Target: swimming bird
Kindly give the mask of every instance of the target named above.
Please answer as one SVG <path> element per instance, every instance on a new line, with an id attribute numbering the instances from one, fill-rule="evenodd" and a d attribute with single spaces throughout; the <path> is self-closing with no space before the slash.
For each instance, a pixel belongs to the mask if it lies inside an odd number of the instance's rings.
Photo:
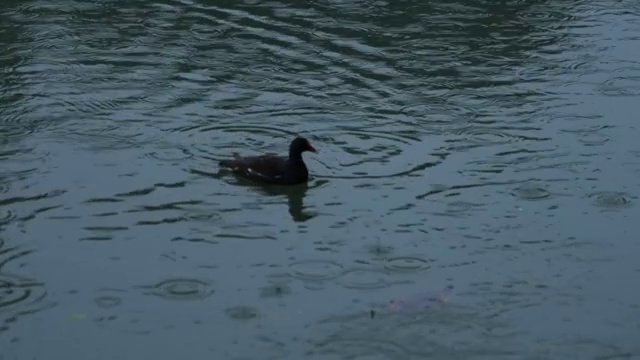
<path id="1" fill-rule="evenodd" d="M 234 158 L 220 161 L 219 166 L 231 169 L 235 173 L 254 180 L 269 184 L 292 185 L 303 183 L 308 181 L 309 173 L 301 154 L 306 151 L 317 152 L 307 139 L 302 137 L 296 137 L 290 144 L 288 157 L 269 154 L 254 156 L 240 156 L 234 153 Z"/>

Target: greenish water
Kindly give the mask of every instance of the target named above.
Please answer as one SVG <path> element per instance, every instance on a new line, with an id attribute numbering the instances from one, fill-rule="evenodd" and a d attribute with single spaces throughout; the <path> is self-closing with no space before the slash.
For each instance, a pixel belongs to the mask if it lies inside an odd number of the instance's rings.
<path id="1" fill-rule="evenodd" d="M 636 1 L 341 1 L 40 1 L 3 1 L 0 14 L 0 360 L 21 359 L 593 359 L 640 359 L 639 227 L 640 157 L 637 110 L 640 93 L 640 4 Z M 218 172 L 217 161 L 234 153 L 284 152 L 296 134 L 307 136 L 320 153 L 304 155 L 312 177 L 308 185 L 289 189 L 260 187 Z M 450 294 L 444 303 L 428 299 L 445 289 Z"/>

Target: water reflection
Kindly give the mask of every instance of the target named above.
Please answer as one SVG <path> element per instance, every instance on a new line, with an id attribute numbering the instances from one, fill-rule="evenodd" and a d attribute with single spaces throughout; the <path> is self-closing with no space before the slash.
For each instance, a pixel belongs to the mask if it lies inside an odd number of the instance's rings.
<path id="1" fill-rule="evenodd" d="M 228 176 L 234 179 L 232 184 L 241 188 L 245 188 L 250 189 L 262 195 L 287 198 L 288 211 L 291 217 L 294 222 L 305 222 L 317 216 L 309 211 L 305 211 L 304 200 L 309 189 L 320 186 L 327 182 L 322 180 L 316 182 L 310 186 L 308 182 L 292 186 L 285 186 L 265 184 L 261 184 L 243 177 L 223 168 L 219 168 L 216 173 L 194 169 L 189 170 L 191 173 L 212 178 L 221 181 Z"/>
<path id="2" fill-rule="evenodd" d="M 632 283 L 637 269 L 631 219 L 636 218 L 638 154 L 626 150 L 635 141 L 634 97 L 640 87 L 635 52 L 638 4 L 630 0 L 593 2 L 579 0 L 499 1 L 487 0 L 314 1 L 108 1 L 96 2 L 27 0 L 10 2 L 1 8 L 0 101 L 0 226 L 17 236 L 0 238 L 0 318 L 13 319 L 46 297 L 44 282 L 59 295 L 69 283 L 101 286 L 140 275 L 151 296 L 122 301 L 116 296 L 93 297 L 91 304 L 124 320 L 131 309 L 144 330 L 163 328 L 153 320 L 181 313 L 210 326 L 201 333 L 216 333 L 204 351 L 229 348 L 229 343 L 252 343 L 267 333 L 293 354 L 277 357 L 273 349 L 239 346 L 244 354 L 212 354 L 217 358 L 301 358 L 307 344 L 317 344 L 316 355 L 331 357 L 500 357 L 515 349 L 532 358 L 541 342 L 583 358 L 614 344 L 634 350 L 636 327 L 625 321 L 637 306 L 637 291 L 619 284 Z M 222 174 L 183 171 L 192 168 L 211 169 L 219 156 L 247 147 L 275 151 L 294 132 L 318 139 L 325 147 L 309 166 L 314 182 L 294 187 L 263 186 Z M 450 307 L 416 315 L 398 312 L 356 322 L 345 316 L 329 327 L 327 338 L 310 325 L 334 310 L 402 296 L 396 284 L 448 278 L 463 290 L 460 299 L 471 304 L 466 313 Z M 80 357 L 57 345 L 68 343 L 67 332 L 59 331 L 61 312 L 52 311 L 51 318 L 32 317 L 52 340 L 39 346 L 37 333 L 16 346 L 32 359 L 38 350 L 68 358 Z M 147 331 L 159 353 L 133 354 L 141 358 L 174 358 L 165 336 L 189 342 L 191 325 L 177 322 L 166 332 Z M 533 287 L 526 292 L 501 289 L 498 280 L 510 277 L 556 281 L 571 297 Z M 262 289 L 254 281 L 267 267 L 282 270 L 291 282 Z M 590 340 L 611 333 L 611 340 L 587 346 L 561 337 L 572 332 Z M 42 283 L 9 275 L 8 264 L 31 270 Z M 79 350 L 95 349 L 90 341 L 101 337 L 82 328 Z M 25 241 L 31 241 L 40 261 L 25 262 Z M 577 287 L 568 286 L 576 272 L 595 277 Z M 264 303 L 232 291 L 238 286 L 254 290 Z M 0 327 L 20 335 L 19 325 L 34 328 L 27 320 Z M 606 302 L 597 295 L 613 293 L 629 304 Z M 277 319 L 267 303 L 275 297 L 283 308 Z M 250 318 L 257 332 L 232 327 Z M 550 313 L 549 302 L 565 301 L 567 306 Z M 90 263 L 79 272 L 75 262 L 54 262 L 55 258 Z M 197 357 L 212 357 L 198 352 L 201 342 L 189 348 Z M 166 254 L 177 253 L 182 261 L 166 261 Z M 542 331 L 538 320 L 546 316 L 551 322 Z M 606 314 L 607 319 L 587 318 L 588 313 Z M 115 343 L 122 343 L 121 333 L 109 333 Z M 60 265 L 72 266 L 63 277 Z"/>
<path id="3" fill-rule="evenodd" d="M 263 186 L 258 188 L 259 191 L 269 196 L 286 196 L 287 200 L 289 213 L 294 222 L 305 222 L 315 217 L 316 215 L 309 211 L 305 211 L 304 200 L 310 187 L 308 183 L 304 183 L 289 187 L 283 186 Z"/>

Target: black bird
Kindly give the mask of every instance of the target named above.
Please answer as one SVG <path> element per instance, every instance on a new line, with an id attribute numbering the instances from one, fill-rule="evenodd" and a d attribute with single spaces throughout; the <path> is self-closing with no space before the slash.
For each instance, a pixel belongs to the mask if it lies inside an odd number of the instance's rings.
<path id="1" fill-rule="evenodd" d="M 230 168 L 233 172 L 254 180 L 270 184 L 289 185 L 304 183 L 308 181 L 308 170 L 302 158 L 302 153 L 306 151 L 317 152 L 315 148 L 310 144 L 308 140 L 302 137 L 297 137 L 289 144 L 289 157 L 277 156 L 269 154 L 256 156 L 240 156 L 234 153 L 234 159 L 224 160 L 220 161 L 220 166 Z"/>

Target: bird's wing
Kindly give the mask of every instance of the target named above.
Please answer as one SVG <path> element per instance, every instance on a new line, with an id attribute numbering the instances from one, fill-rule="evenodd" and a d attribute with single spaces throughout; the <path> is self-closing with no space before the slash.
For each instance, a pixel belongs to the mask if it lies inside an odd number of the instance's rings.
<path id="1" fill-rule="evenodd" d="M 234 171 L 242 172 L 249 176 L 260 178 L 267 180 L 274 180 L 283 176 L 287 162 L 286 158 L 269 155 L 263 155 L 259 156 L 251 156 L 241 157 L 237 156 L 234 161 L 233 164 Z"/>

